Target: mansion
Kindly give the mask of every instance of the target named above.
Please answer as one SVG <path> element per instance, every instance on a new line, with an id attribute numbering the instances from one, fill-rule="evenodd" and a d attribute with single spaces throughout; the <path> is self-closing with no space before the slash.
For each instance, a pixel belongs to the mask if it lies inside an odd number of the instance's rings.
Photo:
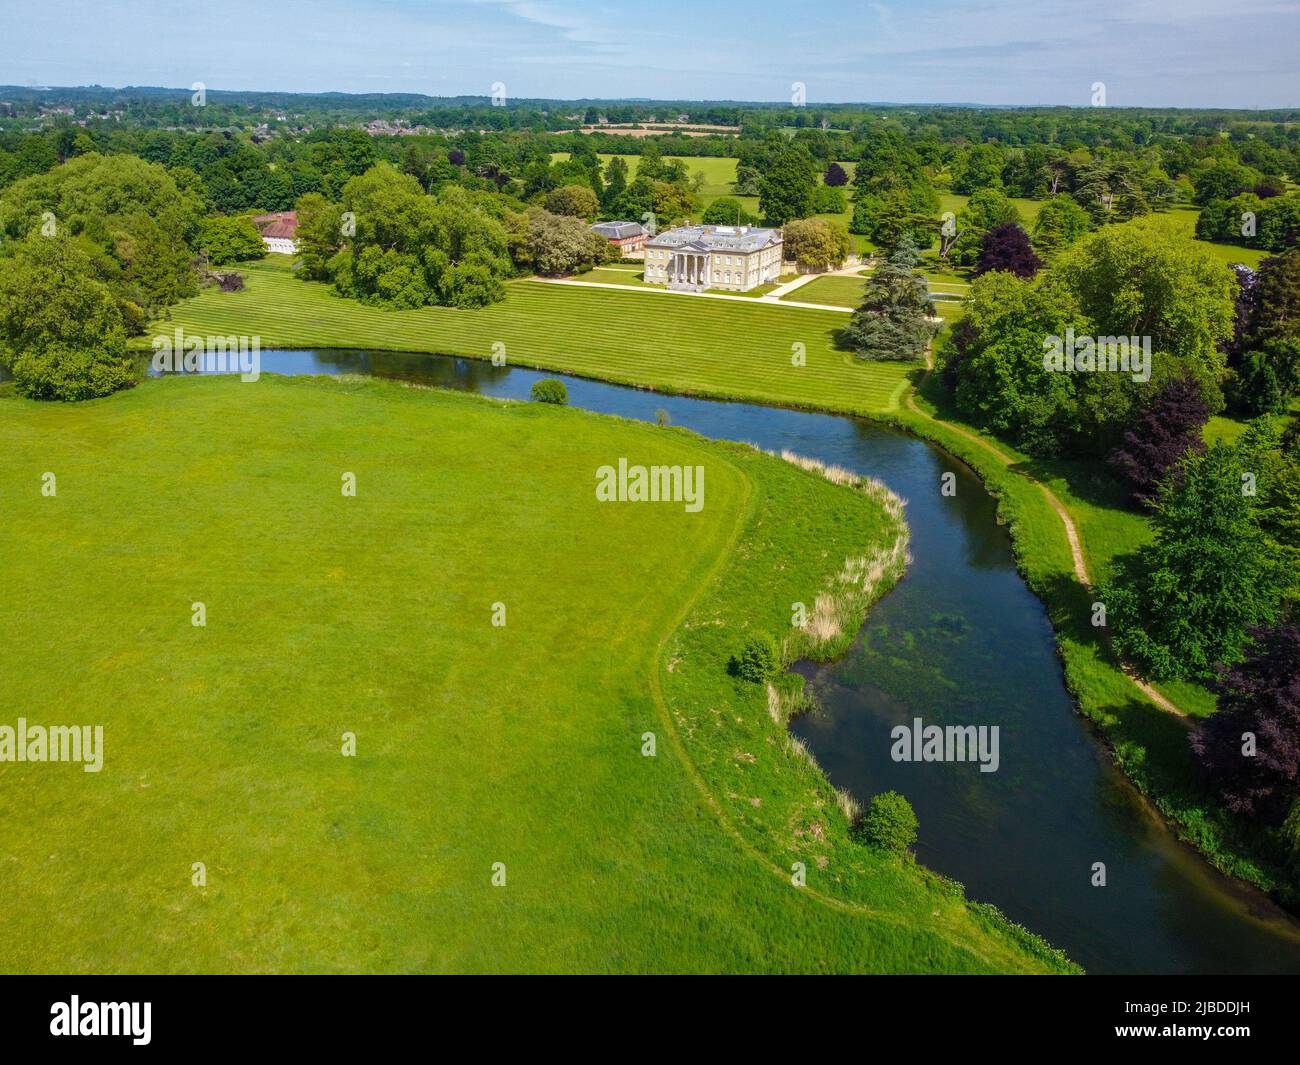
<path id="1" fill-rule="evenodd" d="M 644 279 L 647 283 L 660 284 L 676 290 L 700 291 L 707 289 L 746 291 L 760 285 L 776 281 L 782 269 L 782 233 L 777 229 L 716 225 L 691 225 L 661 232 L 646 241 Z"/>
<path id="2" fill-rule="evenodd" d="M 253 216 L 252 221 L 259 231 L 268 252 L 283 254 L 297 254 L 296 230 L 298 223 L 296 211 L 282 211 Z"/>

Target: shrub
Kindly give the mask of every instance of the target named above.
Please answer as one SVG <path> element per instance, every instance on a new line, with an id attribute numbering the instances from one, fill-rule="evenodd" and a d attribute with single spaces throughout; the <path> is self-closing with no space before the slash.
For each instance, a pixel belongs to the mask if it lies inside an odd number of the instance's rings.
<path id="1" fill-rule="evenodd" d="M 860 824 L 859 834 L 870 845 L 890 853 L 901 854 L 907 851 L 917 840 L 918 821 L 912 806 L 906 798 L 892 790 L 872 797 Z"/>
<path id="2" fill-rule="evenodd" d="M 567 388 L 563 382 L 555 379 L 543 379 L 534 383 L 531 389 L 531 397 L 533 401 L 557 405 L 566 405 L 568 401 Z"/>
<path id="3" fill-rule="evenodd" d="M 739 678 L 755 683 L 763 683 L 776 675 L 781 669 L 780 655 L 775 640 L 768 633 L 761 633 L 750 638 L 740 653 L 733 661 L 733 671 Z"/>
<path id="4" fill-rule="evenodd" d="M 25 397 L 39 400 L 73 402 L 105 396 L 134 382 L 134 370 L 125 353 L 98 347 L 74 347 L 61 343 L 53 343 L 38 351 L 26 351 L 13 358 L 10 367 L 17 391 Z"/>

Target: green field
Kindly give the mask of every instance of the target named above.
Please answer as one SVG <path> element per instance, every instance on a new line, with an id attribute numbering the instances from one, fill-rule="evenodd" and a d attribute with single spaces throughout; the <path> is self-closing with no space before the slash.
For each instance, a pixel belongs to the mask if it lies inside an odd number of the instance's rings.
<path id="1" fill-rule="evenodd" d="M 8 561 L 0 598 L 8 707 L 35 724 L 103 724 L 104 766 L 98 774 L 67 764 L 0 764 L 0 853 L 7 891 L 0 926 L 0 970 L 9 972 L 880 971 L 1016 971 L 1066 968 L 1064 961 L 927 871 L 854 844 L 830 786 L 772 716 L 762 687 L 729 678 L 724 663 L 754 627 L 789 632 L 789 603 L 835 592 L 844 558 L 904 544 L 904 528 L 882 500 L 740 446 L 574 410 L 506 403 L 375 380 L 267 377 L 158 379 L 104 400 L 63 405 L 0 396 L 0 547 Z M 594 497 L 595 469 L 619 459 L 704 467 L 705 506 L 601 504 Z M 871 596 L 858 594 L 843 629 L 854 632 Z M 807 863 L 807 886 L 790 884 L 793 861 Z M 57 474 L 56 496 L 39 491 L 45 471 Z M 193 603 L 205 604 L 206 625 L 192 625 Z M 347 472 L 357 477 L 354 498 L 340 491 Z"/>
<path id="2" fill-rule="evenodd" d="M 170 332 L 178 325 L 191 334 L 259 335 L 263 347 L 360 347 L 450 354 L 489 359 L 496 343 L 504 344 L 508 361 L 661 390 L 861 413 L 894 410 L 914 364 L 864 364 L 833 345 L 846 320 L 841 312 L 782 307 L 778 304 L 720 300 L 523 281 L 511 284 L 505 301 L 476 311 L 432 307 L 406 311 L 383 310 L 337 296 L 328 285 L 298 280 L 284 269 L 267 264 L 246 269 L 247 290 L 228 294 L 211 287 L 175 308 L 170 320 L 154 323 L 149 332 Z M 792 365 L 796 345 L 802 345 L 807 364 Z"/>

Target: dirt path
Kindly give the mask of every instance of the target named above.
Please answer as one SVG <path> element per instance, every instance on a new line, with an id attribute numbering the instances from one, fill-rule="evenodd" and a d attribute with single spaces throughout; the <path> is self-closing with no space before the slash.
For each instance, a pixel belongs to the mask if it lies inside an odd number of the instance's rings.
<path id="1" fill-rule="evenodd" d="M 1086 590 L 1095 591 L 1089 575 L 1080 537 L 1075 521 L 1061 499 L 1044 483 L 1025 475 L 1032 483 L 1036 484 L 1053 510 L 1062 521 L 1072 557 L 1075 577 Z M 932 420 L 980 447 L 995 457 L 1000 464 L 1009 468 L 1013 463 L 1013 458 L 979 435 L 937 418 L 921 409 L 915 402 L 916 388 L 906 391 L 903 402 L 915 414 Z M 1176 716 L 1190 726 L 1191 720 L 1185 712 L 1138 675 L 1132 667 L 1120 660 L 1121 669 L 1130 680 L 1150 701 L 1163 710 Z M 926 373 L 917 388 L 928 379 L 933 369 L 933 353 L 927 349 L 926 360 Z M 1103 627 L 1102 636 L 1108 647 L 1113 651 L 1111 632 Z"/>

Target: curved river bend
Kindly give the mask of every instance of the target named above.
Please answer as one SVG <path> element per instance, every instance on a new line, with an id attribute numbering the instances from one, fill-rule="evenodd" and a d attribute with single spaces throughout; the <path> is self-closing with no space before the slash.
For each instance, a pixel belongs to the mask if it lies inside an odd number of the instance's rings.
<path id="1" fill-rule="evenodd" d="M 1011 918 L 1062 948 L 1090 972 L 1215 973 L 1300 972 L 1300 929 L 1263 896 L 1218 874 L 1163 826 L 1117 769 L 1075 710 L 1064 685 L 1048 617 L 1016 572 L 1008 533 L 996 523 L 994 502 L 970 470 L 921 440 L 853 418 L 671 396 L 571 377 L 448 357 L 365 351 L 264 351 L 265 373 L 367 373 L 500 397 L 527 399 L 533 382 L 545 376 L 565 380 L 573 406 L 649 421 L 663 408 L 676 424 L 711 437 L 750 442 L 767 450 L 787 449 L 878 478 L 906 500 L 914 560 L 901 584 L 874 607 L 849 654 L 827 667 L 801 666 L 825 710 L 793 725 L 831 779 L 863 800 L 892 787 L 910 798 L 920 819 L 919 861 L 964 883 L 970 897 L 995 903 Z M 981 774 L 976 763 L 896 763 L 890 759 L 890 729 L 918 717 L 928 723 L 1000 726 L 999 771 Z M 938 485 L 946 471 L 957 476 L 956 497 L 941 497 Z M 1091 887 L 1092 864 L 1106 863 L 1108 886 Z"/>

